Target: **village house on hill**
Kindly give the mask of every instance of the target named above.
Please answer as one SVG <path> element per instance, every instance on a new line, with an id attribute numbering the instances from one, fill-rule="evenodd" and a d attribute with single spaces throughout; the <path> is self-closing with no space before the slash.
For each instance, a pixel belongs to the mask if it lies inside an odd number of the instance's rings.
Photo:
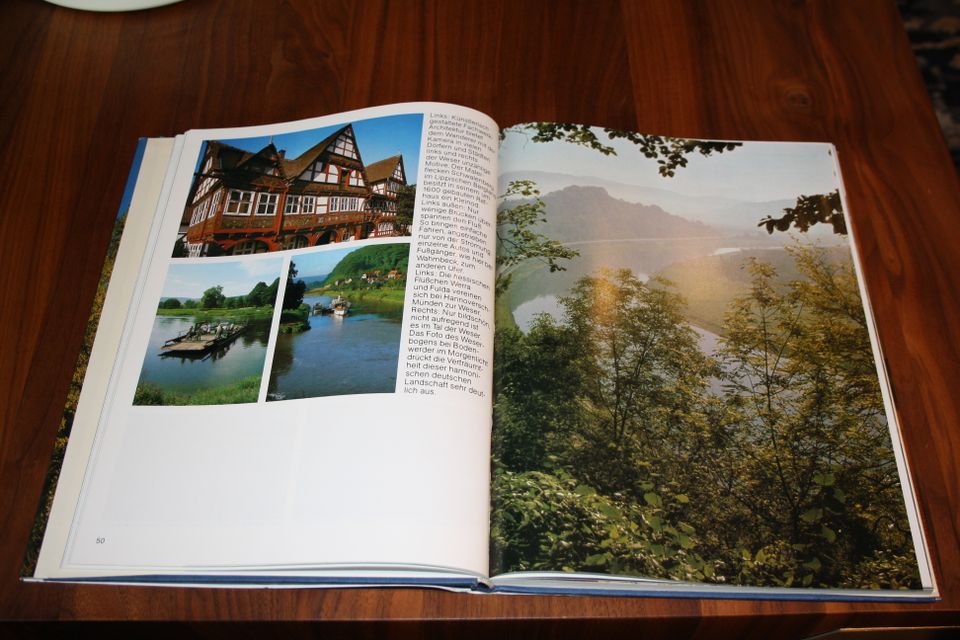
<path id="1" fill-rule="evenodd" d="M 250 254 L 320 245 L 348 240 L 406 235 L 410 232 L 396 222 L 398 189 L 407 184 L 402 157 L 398 155 L 364 166 L 352 127 L 348 123 L 294 159 L 289 159 L 271 143 L 255 153 L 215 141 L 208 142 L 200 171 L 196 174 L 182 221 L 182 241 L 188 257 Z"/>

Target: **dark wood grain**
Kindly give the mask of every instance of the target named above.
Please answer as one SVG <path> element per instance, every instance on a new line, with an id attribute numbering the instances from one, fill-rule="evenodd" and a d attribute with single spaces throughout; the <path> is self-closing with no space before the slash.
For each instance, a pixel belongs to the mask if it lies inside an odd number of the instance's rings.
<path id="1" fill-rule="evenodd" d="M 393 634 L 458 636 L 465 630 L 453 621 L 473 620 L 470 633 L 492 635 L 508 628 L 526 633 L 647 631 L 650 637 L 708 637 L 716 633 L 795 638 L 844 626 L 949 624 L 960 619 L 960 361 L 960 190 L 893 5 L 873 0 L 815 1 L 530 2 L 521 0 L 461 2 L 237 1 L 191 0 L 161 9 L 118 15 L 75 12 L 36 1 L 9 0 L 0 5 L 5 37 L 0 44 L 0 396 L 0 618 L 37 620 L 394 621 Z M 424 590 L 195 590 L 22 584 L 17 577 L 90 302 L 136 139 L 203 127 L 262 124 L 411 99 L 449 101 L 486 111 L 503 126 L 522 121 L 563 120 L 692 137 L 830 141 L 837 145 L 869 290 L 899 410 L 943 599 L 934 604 L 877 604 L 609 598 L 471 596 Z M 382 624 L 365 629 L 368 636 L 385 630 Z"/>

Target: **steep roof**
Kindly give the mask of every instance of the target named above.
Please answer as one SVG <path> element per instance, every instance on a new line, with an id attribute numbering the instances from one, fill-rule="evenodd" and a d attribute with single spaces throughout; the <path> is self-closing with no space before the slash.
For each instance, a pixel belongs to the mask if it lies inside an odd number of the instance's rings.
<path id="1" fill-rule="evenodd" d="M 282 171 L 284 168 L 280 159 L 279 153 L 274 144 L 271 142 L 259 151 L 255 153 L 247 153 L 237 163 L 235 168 L 245 168 L 248 163 L 255 159 L 259 159 L 279 167 Z"/>
<path id="2" fill-rule="evenodd" d="M 395 155 L 371 164 L 366 167 L 367 178 L 368 182 L 377 182 L 389 178 L 394 172 L 398 164 L 402 162 L 402 155 Z"/>
<path id="3" fill-rule="evenodd" d="M 343 133 L 351 126 L 348 124 L 332 133 L 296 158 L 291 160 L 284 160 L 282 163 L 285 175 L 291 178 L 296 178 L 310 165 L 315 161 L 317 157 L 339 137 Z"/>
<path id="4" fill-rule="evenodd" d="M 250 158 L 253 154 L 249 152 L 219 141 L 211 141 L 207 142 L 208 148 L 208 152 L 211 156 L 220 158 L 221 169 L 232 169 Z"/>

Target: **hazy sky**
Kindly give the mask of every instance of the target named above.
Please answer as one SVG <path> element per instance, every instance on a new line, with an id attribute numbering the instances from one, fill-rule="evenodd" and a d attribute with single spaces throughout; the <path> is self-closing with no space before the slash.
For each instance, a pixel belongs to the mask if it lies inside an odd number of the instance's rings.
<path id="1" fill-rule="evenodd" d="M 355 135 L 362 160 L 367 165 L 394 155 L 402 154 L 408 184 L 415 184 L 417 179 L 423 118 L 422 114 L 406 114 L 362 120 L 352 120 Z M 345 121 L 341 124 L 328 127 L 272 136 L 272 140 L 277 149 L 286 150 L 286 159 L 294 159 L 318 142 L 349 122 Z M 223 139 L 227 144 L 249 151 L 257 152 L 271 142 L 271 135 L 251 138 Z"/>
<path id="2" fill-rule="evenodd" d="M 689 165 L 678 169 L 673 178 L 660 177 L 656 160 L 646 159 L 632 143 L 622 140 L 610 142 L 598 128 L 598 139 L 616 149 L 617 156 L 605 156 L 595 150 L 565 142 L 533 143 L 523 134 L 508 133 L 501 148 L 500 172 L 532 170 L 596 177 L 626 184 L 665 189 L 692 196 L 714 196 L 749 201 L 766 201 L 832 191 L 839 185 L 830 145 L 817 143 L 748 142 L 736 149 L 707 157 L 694 153 L 688 156 Z"/>
<path id="3" fill-rule="evenodd" d="M 187 264 L 172 262 L 169 267 L 161 296 L 165 298 L 169 297 L 188 298 L 200 298 L 205 290 L 216 285 L 222 285 L 224 296 L 246 295 L 258 282 L 262 281 L 269 285 L 280 276 L 282 256 L 270 256 L 265 258 L 248 258 L 242 261 L 231 261 L 227 262 L 215 261 Z"/>

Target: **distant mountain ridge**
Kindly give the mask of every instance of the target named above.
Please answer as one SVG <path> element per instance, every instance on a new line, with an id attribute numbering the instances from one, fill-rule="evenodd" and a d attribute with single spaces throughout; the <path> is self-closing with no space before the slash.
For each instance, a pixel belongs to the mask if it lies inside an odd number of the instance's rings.
<path id="1" fill-rule="evenodd" d="M 685 219 L 667 212 L 658 206 L 633 203 L 611 197 L 604 188 L 592 186 L 569 186 L 541 197 L 546 205 L 546 222 L 538 226 L 538 231 L 550 238 L 563 242 L 638 238 L 711 237 L 722 236 L 724 232 L 702 223 Z"/>
<path id="2" fill-rule="evenodd" d="M 602 187 L 611 197 L 634 203 L 657 206 L 675 215 L 723 229 L 734 229 L 741 232 L 747 231 L 759 233 L 758 222 L 768 214 L 780 214 L 783 208 L 795 206 L 795 198 L 766 201 L 751 201 L 709 196 L 692 196 L 665 189 L 626 184 L 591 176 L 580 176 L 540 171 L 507 172 L 500 177 L 500 189 L 502 193 L 511 180 L 533 180 L 542 194 L 546 195 L 573 185 L 588 187 Z M 669 179 L 664 179 L 664 184 L 669 184 Z"/>

